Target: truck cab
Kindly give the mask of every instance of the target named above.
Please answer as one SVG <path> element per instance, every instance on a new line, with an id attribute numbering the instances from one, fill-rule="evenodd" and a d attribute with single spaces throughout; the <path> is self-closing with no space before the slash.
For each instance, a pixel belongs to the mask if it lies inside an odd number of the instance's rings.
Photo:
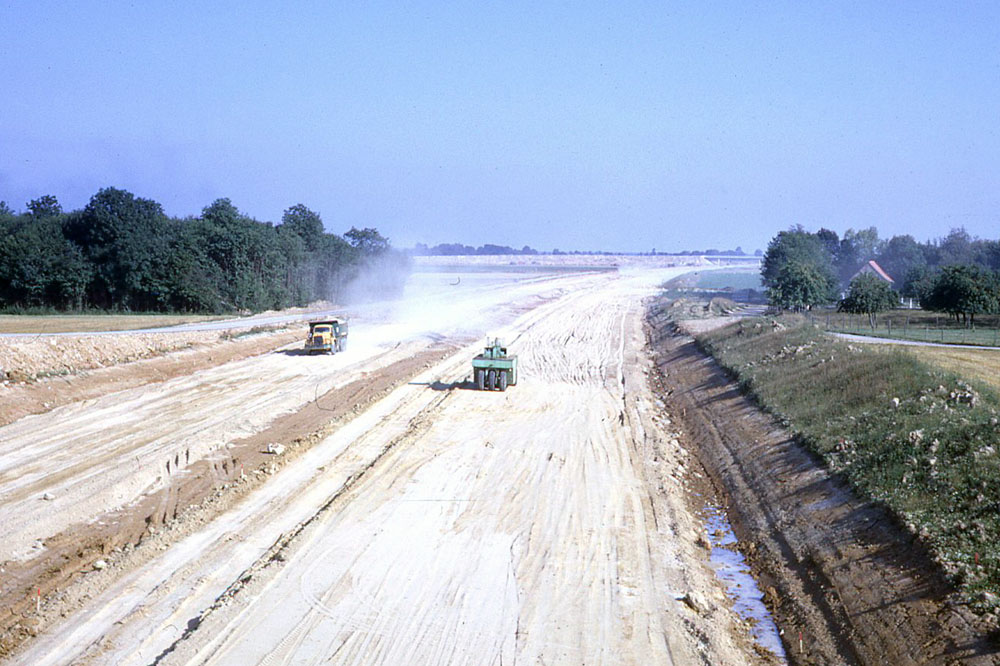
<path id="1" fill-rule="evenodd" d="M 309 321 L 310 330 L 305 342 L 305 349 L 309 354 L 318 353 L 327 353 L 331 354 L 345 350 L 348 326 L 346 321 L 339 319 Z"/>

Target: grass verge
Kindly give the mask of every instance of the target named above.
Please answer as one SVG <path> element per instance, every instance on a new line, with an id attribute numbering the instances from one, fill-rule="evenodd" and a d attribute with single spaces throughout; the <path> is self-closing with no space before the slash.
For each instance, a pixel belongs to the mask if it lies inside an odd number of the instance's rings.
<path id="1" fill-rule="evenodd" d="M 779 317 L 777 326 L 760 319 L 742 321 L 698 336 L 698 344 L 718 361 L 760 405 L 775 415 L 833 470 L 842 475 L 860 494 L 883 504 L 913 533 L 924 540 L 967 601 L 981 612 L 997 613 L 1000 606 L 1000 401 L 993 389 L 976 381 L 968 382 L 905 351 L 854 345 L 832 338 L 801 317 Z"/>
<path id="2" fill-rule="evenodd" d="M 219 320 L 222 316 L 202 315 L 127 314 L 0 314 L 0 333 L 35 333 L 39 334 L 73 332 L 93 332 L 158 328 L 196 322 Z"/>

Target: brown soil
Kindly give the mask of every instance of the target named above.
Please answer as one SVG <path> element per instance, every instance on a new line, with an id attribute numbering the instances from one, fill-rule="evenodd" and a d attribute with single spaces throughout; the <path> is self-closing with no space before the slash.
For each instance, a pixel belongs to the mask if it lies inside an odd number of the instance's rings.
<path id="1" fill-rule="evenodd" d="M 91 523 L 76 526 L 46 540 L 40 556 L 24 562 L 4 562 L 0 601 L 0 659 L 12 653 L 50 619 L 69 613 L 127 571 L 133 570 L 186 534 L 226 510 L 284 465 L 358 413 L 422 370 L 456 351 L 450 344 L 425 351 L 322 395 L 303 409 L 277 418 L 265 431 L 233 442 L 217 455 L 186 466 L 183 473 L 174 476 L 170 485 L 146 496 L 128 508 L 106 514 Z M 79 399 L 184 374 L 211 365 L 262 353 L 292 341 L 285 338 L 298 332 L 214 348 L 114 368 L 72 383 Z M 269 454 L 266 447 L 273 442 L 287 447 L 282 455 Z M 105 560 L 108 570 L 95 575 L 96 561 Z M 67 402 L 74 398 L 69 389 L 59 395 Z M 39 618 L 35 611 L 39 595 L 43 613 Z"/>
<path id="2" fill-rule="evenodd" d="M 922 546 L 879 507 L 855 497 L 847 486 L 791 438 L 788 432 L 746 398 L 718 366 L 697 348 L 693 340 L 662 321 L 651 321 L 650 341 L 657 354 L 658 377 L 652 379 L 724 504 L 744 552 L 755 571 L 782 634 L 792 664 L 947 664 L 980 665 L 1000 663 L 1000 647 L 987 622 L 957 603 L 954 592 Z"/>

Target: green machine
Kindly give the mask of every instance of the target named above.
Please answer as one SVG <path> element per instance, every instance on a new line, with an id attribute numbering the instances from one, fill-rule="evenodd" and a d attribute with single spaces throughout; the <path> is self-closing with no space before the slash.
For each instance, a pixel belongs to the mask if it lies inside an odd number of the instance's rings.
<path id="1" fill-rule="evenodd" d="M 475 357 L 472 362 L 475 385 L 478 390 L 496 390 L 505 391 L 508 385 L 512 386 L 517 384 L 517 356 L 508 356 L 507 350 L 497 337 L 490 345 L 486 346 L 483 352 Z"/>

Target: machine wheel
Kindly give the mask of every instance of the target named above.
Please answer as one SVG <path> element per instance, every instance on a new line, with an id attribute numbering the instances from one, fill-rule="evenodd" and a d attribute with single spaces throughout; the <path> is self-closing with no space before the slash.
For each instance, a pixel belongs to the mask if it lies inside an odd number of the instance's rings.
<path id="1" fill-rule="evenodd" d="M 505 371 L 501 371 L 498 378 L 499 390 L 502 392 L 506 390 L 508 383 L 508 373 Z"/>
<path id="2" fill-rule="evenodd" d="M 496 373 L 495 369 L 491 369 L 488 371 L 487 382 L 487 389 L 491 391 L 496 387 Z"/>
<path id="3" fill-rule="evenodd" d="M 475 384 L 477 389 L 481 391 L 485 389 L 485 372 L 482 368 L 477 368 L 474 373 L 475 375 Z"/>

